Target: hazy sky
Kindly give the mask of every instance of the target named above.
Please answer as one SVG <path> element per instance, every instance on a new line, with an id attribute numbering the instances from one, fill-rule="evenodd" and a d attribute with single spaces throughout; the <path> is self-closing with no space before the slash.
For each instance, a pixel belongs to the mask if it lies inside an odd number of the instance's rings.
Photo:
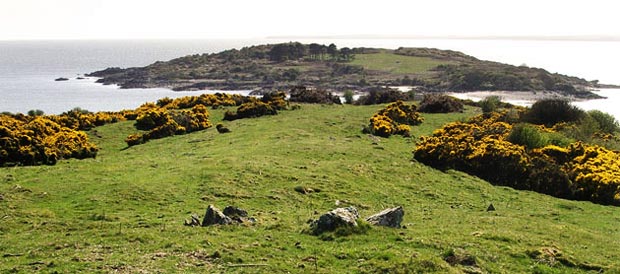
<path id="1" fill-rule="evenodd" d="M 449 0 L 399 1 L 393 0 L 361 1 L 315 0 L 311 1 L 251 0 L 83 0 L 0 0 L 0 39 L 58 39 L 129 38 L 256 38 L 270 36 L 367 35 L 428 35 L 493 36 L 546 36 L 599 35 L 620 37 L 620 10 L 615 1 L 601 0 L 576 1 L 534 0 Z"/>

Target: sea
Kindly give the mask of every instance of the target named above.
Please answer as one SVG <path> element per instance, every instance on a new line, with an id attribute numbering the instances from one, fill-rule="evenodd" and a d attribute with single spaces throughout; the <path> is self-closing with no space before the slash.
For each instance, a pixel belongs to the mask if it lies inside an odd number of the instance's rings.
<path id="1" fill-rule="evenodd" d="M 177 92 L 164 88 L 142 89 L 121 89 L 117 86 L 94 83 L 96 78 L 84 77 L 85 74 L 110 67 L 137 67 L 192 54 L 213 53 L 228 49 L 254 45 L 296 41 L 307 43 L 335 44 L 339 47 L 376 47 L 394 49 L 401 47 L 425 47 L 456 50 L 480 59 L 533 67 L 543 68 L 553 73 L 560 73 L 608 84 L 620 85 L 620 73 L 618 69 L 620 62 L 620 41 L 534 40 L 482 39 L 367 39 L 311 38 L 262 38 L 249 39 L 155 40 L 64 40 L 0 41 L 0 112 L 25 113 L 31 110 L 41 110 L 48 114 L 59 114 L 77 107 L 91 111 L 115 111 L 135 108 L 146 102 L 153 102 L 164 97 L 172 98 L 223 91 L 185 91 Z M 620 89 L 601 89 L 598 93 L 608 99 L 574 102 L 585 110 L 598 109 L 611 114 L 620 120 Z M 247 94 L 247 90 L 225 92 Z M 61 77 L 70 79 L 66 81 L 54 81 Z"/>

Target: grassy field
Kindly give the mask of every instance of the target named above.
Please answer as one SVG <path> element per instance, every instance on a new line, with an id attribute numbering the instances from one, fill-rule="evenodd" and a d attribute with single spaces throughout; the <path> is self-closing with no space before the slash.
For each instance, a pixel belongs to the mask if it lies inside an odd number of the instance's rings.
<path id="1" fill-rule="evenodd" d="M 374 70 L 383 71 L 396 74 L 423 74 L 436 67 L 439 65 L 448 63 L 427 57 L 418 57 L 399 55 L 391 53 L 383 52 L 382 53 L 362 54 L 357 54 L 351 64 L 361 66 L 368 70 Z"/>
<path id="2" fill-rule="evenodd" d="M 413 138 L 392 137 L 387 139 L 370 137 L 360 132 L 370 116 L 383 106 L 337 106 L 303 105 L 300 110 L 282 112 L 276 116 L 225 123 L 233 132 L 219 135 L 215 129 L 153 141 L 127 149 L 123 139 L 134 130 L 130 121 L 96 128 L 90 136 L 102 148 L 96 159 L 62 161 L 54 166 L 0 168 L 0 272 L 93 272 L 150 273 L 154 272 L 267 273 L 372 273 L 427 272 L 450 273 L 578 273 L 603 270 L 607 273 L 620 273 L 620 208 L 558 199 L 536 193 L 495 186 L 457 171 L 440 172 L 411 160 L 416 137 L 428 134 L 445 123 L 474 115 L 479 110 L 470 108 L 460 114 L 424 114 L 425 123 L 412 129 Z M 308 227 L 307 221 L 337 207 L 336 203 L 356 206 L 364 218 L 388 207 L 402 205 L 406 213 L 402 229 L 374 227 L 364 234 L 318 238 L 301 232 Z M 193 212 L 202 216 L 209 203 L 222 209 L 229 204 L 245 208 L 258 222 L 252 225 L 204 227 L 187 227 L 182 224 Z M 298 186 L 320 189 L 319 193 L 301 194 L 293 189 Z M 213 123 L 221 121 L 224 109 L 212 111 Z M 485 211 L 491 202 L 497 211 Z"/>

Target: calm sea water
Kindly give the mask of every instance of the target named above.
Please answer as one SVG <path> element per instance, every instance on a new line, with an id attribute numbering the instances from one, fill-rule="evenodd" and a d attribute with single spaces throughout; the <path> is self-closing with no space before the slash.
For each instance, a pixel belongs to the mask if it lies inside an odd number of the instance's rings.
<path id="1" fill-rule="evenodd" d="M 33 109 L 40 109 L 49 114 L 56 114 L 77 107 L 94 111 L 133 109 L 143 103 L 165 97 L 176 97 L 200 94 L 204 92 L 175 92 L 165 89 L 119 89 L 115 86 L 105 86 L 94 83 L 95 79 L 76 80 L 80 75 L 113 66 L 124 67 L 144 66 L 157 61 L 164 61 L 190 54 L 218 52 L 227 49 L 266 43 L 288 42 L 288 39 L 255 39 L 251 40 L 152 40 L 68 41 L 0 41 L 0 111 L 19 112 L 23 113 Z M 541 67 L 553 72 L 577 76 L 590 80 L 598 79 L 603 83 L 620 84 L 620 74 L 616 70 L 620 63 L 619 42 L 541 41 L 480 40 L 420 39 L 294 39 L 304 43 L 316 42 L 328 44 L 333 42 L 340 47 L 380 47 L 384 48 L 413 47 L 431 47 L 458 50 L 481 59 L 535 67 Z M 585 109 L 597 108 L 620 117 L 616 108 L 620 90 L 608 90 L 600 92 L 611 99 L 577 103 Z M 55 82 L 57 77 L 67 77 L 69 81 Z"/>

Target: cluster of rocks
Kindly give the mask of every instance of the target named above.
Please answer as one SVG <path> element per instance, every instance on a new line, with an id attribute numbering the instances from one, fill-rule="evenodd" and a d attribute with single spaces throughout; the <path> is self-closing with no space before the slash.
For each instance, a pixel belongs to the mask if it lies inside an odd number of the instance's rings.
<path id="1" fill-rule="evenodd" d="M 192 214 L 191 219 L 189 220 L 185 220 L 185 226 L 200 226 L 223 225 L 238 224 L 251 223 L 255 223 L 256 219 L 252 217 L 249 217 L 247 211 L 243 209 L 236 207 L 232 206 L 228 206 L 221 211 L 213 205 L 209 205 L 203 218 L 201 222 L 198 214 Z"/>
<path id="2" fill-rule="evenodd" d="M 312 234 L 318 235 L 324 232 L 333 231 L 340 227 L 344 227 L 348 226 L 351 227 L 358 226 L 357 220 L 361 218 L 356 207 L 347 207 L 345 208 L 337 208 L 322 215 L 315 221 L 311 222 L 310 227 Z M 404 210 L 402 206 L 386 209 L 376 214 L 369 216 L 364 220 L 370 224 L 380 226 L 384 226 L 396 228 L 400 228 L 403 216 L 404 216 Z"/>
<path id="3" fill-rule="evenodd" d="M 184 225 L 189 226 L 201 226 L 243 224 L 248 224 L 255 223 L 256 219 L 249 216 L 246 210 L 232 206 L 228 206 L 222 211 L 217 208 L 213 205 L 209 205 L 202 220 L 197 214 L 192 214 L 190 220 L 185 220 Z M 322 215 L 316 220 L 312 221 L 310 225 L 311 233 L 317 235 L 326 232 L 333 231 L 341 227 L 356 227 L 360 218 L 359 212 L 355 207 L 349 206 L 350 207 L 337 208 Z M 365 218 L 366 222 L 372 225 L 400 228 L 404 214 L 404 210 L 402 206 L 386 209 L 380 212 Z"/>

